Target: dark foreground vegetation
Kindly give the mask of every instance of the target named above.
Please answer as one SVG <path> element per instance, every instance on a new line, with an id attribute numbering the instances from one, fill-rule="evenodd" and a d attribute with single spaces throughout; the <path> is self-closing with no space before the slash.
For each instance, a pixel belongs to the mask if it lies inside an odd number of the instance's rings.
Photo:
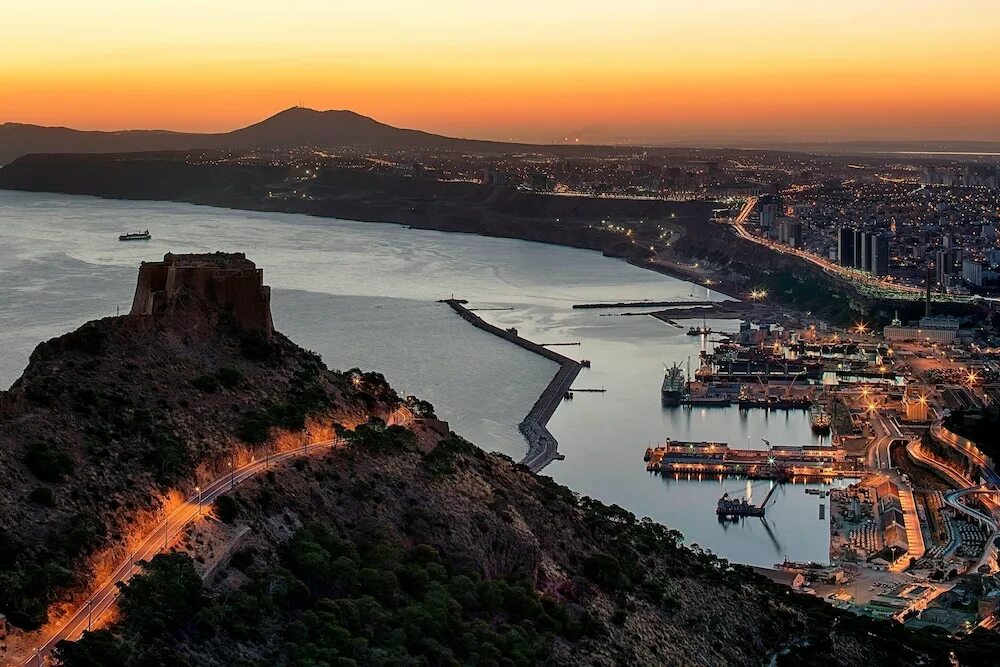
<path id="1" fill-rule="evenodd" d="M 962 409 L 953 411 L 945 420 L 944 425 L 951 431 L 972 441 L 988 456 L 995 461 L 1000 460 L 1000 407 L 991 406 L 981 410 L 967 411 Z"/>
<path id="2" fill-rule="evenodd" d="M 203 583 L 194 560 L 179 553 L 158 556 L 123 590 L 119 623 L 58 647 L 57 660 L 66 667 L 172 665 L 402 665 L 667 664 L 671 665 L 764 664 L 774 655 L 777 665 L 946 665 L 953 650 L 964 665 L 990 665 L 999 644 L 994 636 L 978 634 L 961 641 L 841 613 L 816 598 L 800 595 L 710 553 L 684 547 L 677 531 L 584 497 L 452 435 L 426 450 L 408 429 L 373 420 L 347 433 L 352 448 L 283 471 L 216 504 L 217 515 L 228 523 L 249 523 L 259 535 L 241 548 L 215 583 Z M 278 517 L 310 519 L 282 542 L 273 543 Z M 476 487 L 493 499 L 473 503 Z"/>
<path id="3" fill-rule="evenodd" d="M 281 553 L 280 563 L 269 569 L 252 566 L 249 554 L 239 554 L 236 566 L 243 566 L 250 582 L 232 594 L 214 596 L 205 590 L 190 558 L 180 554 L 156 556 L 143 575 L 122 589 L 122 620 L 115 630 L 89 633 L 79 642 L 60 645 L 57 658 L 68 667 L 156 664 L 189 665 L 194 663 L 173 647 L 178 638 L 197 646 L 205 642 L 247 640 L 264 626 L 279 625 L 275 655 L 264 664 L 310 665 L 533 665 L 543 658 L 549 633 L 572 639 L 597 630 L 585 613 L 574 618 L 563 605 L 537 595 L 530 581 L 485 580 L 475 571 L 458 572 L 447 566 L 432 546 L 405 547 L 387 531 L 374 527 L 356 539 L 336 534 L 324 526 L 312 525 L 297 532 Z"/>

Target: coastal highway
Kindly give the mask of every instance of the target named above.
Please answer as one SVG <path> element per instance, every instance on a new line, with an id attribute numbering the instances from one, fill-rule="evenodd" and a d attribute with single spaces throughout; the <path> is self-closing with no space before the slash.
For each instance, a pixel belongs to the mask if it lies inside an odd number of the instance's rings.
<path id="1" fill-rule="evenodd" d="M 869 275 L 847 269 L 812 253 L 790 246 L 770 241 L 752 234 L 746 227 L 745 223 L 749 216 L 748 206 L 750 201 L 756 202 L 756 198 L 751 198 L 737 217 L 732 220 L 731 227 L 740 238 L 763 246 L 780 253 L 796 256 L 817 266 L 827 272 L 855 283 L 860 283 L 868 287 L 885 292 L 881 296 L 888 297 L 917 298 L 924 293 L 921 288 L 893 283 L 875 278 Z"/>
<path id="2" fill-rule="evenodd" d="M 45 664 L 53 649 L 60 640 L 75 640 L 112 608 L 119 595 L 118 584 L 128 582 L 136 572 L 139 561 L 147 561 L 159 553 L 167 551 L 183 529 L 201 515 L 204 508 L 242 482 L 294 458 L 316 454 L 344 444 L 340 438 L 305 445 L 301 448 L 273 454 L 261 460 L 256 459 L 214 480 L 197 493 L 191 495 L 159 524 L 147 533 L 136 548 L 91 595 L 83 604 L 53 627 L 46 627 L 31 654 L 14 663 L 25 666 Z M 387 420 L 388 424 L 407 425 L 412 419 L 412 413 L 405 406 L 393 412 Z"/>
<path id="3" fill-rule="evenodd" d="M 933 437 L 939 441 L 955 449 L 964 455 L 971 461 L 980 467 L 984 480 L 991 488 L 1000 489 L 1000 475 L 992 468 L 990 460 L 979 450 L 973 442 L 952 432 L 944 427 L 941 421 L 933 422 L 930 430 Z"/>

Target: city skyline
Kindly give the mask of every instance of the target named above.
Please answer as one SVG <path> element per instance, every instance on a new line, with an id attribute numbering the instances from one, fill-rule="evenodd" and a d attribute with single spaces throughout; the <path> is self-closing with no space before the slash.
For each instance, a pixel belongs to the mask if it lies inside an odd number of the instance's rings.
<path id="1" fill-rule="evenodd" d="M 796 141 L 906 140 L 999 141 L 1000 86 L 994 66 L 998 49 L 990 33 L 1000 18 L 1000 7 L 976 0 L 945 6 L 924 2 L 882 2 L 876 8 L 854 0 L 831 6 L 781 1 L 754 6 L 727 0 L 703 6 L 639 2 L 623 7 L 594 2 L 510 3 L 500 11 L 444 2 L 425 7 L 406 2 L 328 4 L 301 0 L 281 4 L 225 1 L 205 6 L 187 0 L 158 7 L 108 0 L 80 5 L 46 0 L 7 9 L 8 37 L 0 47 L 0 89 L 14 93 L 0 98 L 0 121 L 106 130 L 154 128 L 202 132 L 229 131 L 296 104 L 319 109 L 350 109 L 390 124 L 454 136 L 533 142 L 737 143 Z"/>

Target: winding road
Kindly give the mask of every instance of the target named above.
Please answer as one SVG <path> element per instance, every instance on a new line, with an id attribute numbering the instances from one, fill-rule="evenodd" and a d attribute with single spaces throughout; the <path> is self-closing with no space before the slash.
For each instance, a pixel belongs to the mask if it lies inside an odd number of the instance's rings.
<path id="1" fill-rule="evenodd" d="M 336 438 L 320 442 L 305 444 L 302 448 L 272 454 L 260 460 L 255 459 L 213 481 L 199 492 L 191 495 L 159 524 L 146 534 L 138 546 L 91 595 L 82 605 L 52 628 L 46 630 L 31 654 L 11 663 L 26 666 L 46 664 L 53 648 L 60 640 L 76 640 L 113 607 L 120 593 L 118 584 L 128 582 L 139 570 L 139 561 L 146 561 L 170 548 L 186 526 L 196 520 L 207 506 L 242 482 L 292 459 L 319 453 L 345 444 L 344 439 Z M 413 414 L 408 408 L 400 407 L 387 418 L 388 425 L 409 425 L 413 419 Z"/>

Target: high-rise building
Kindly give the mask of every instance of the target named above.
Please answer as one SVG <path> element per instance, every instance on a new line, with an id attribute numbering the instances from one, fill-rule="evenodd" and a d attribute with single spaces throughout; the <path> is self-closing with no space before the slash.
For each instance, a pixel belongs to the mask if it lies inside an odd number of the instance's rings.
<path id="1" fill-rule="evenodd" d="M 865 232 L 858 230 L 854 230 L 854 254 L 853 267 L 860 270 L 868 270 L 868 259 L 869 254 Z"/>
<path id="2" fill-rule="evenodd" d="M 858 230 L 856 234 L 855 241 L 855 268 L 868 272 L 872 271 L 872 258 L 873 254 L 872 243 L 874 237 L 871 233 Z"/>
<path id="3" fill-rule="evenodd" d="M 802 244 L 802 224 L 799 219 L 792 217 L 782 217 L 778 219 L 778 238 L 779 242 L 795 247 L 800 247 Z"/>
<path id="4" fill-rule="evenodd" d="M 758 200 L 759 213 L 760 217 L 760 226 L 763 234 L 766 235 L 776 227 L 777 219 L 780 213 L 782 205 L 782 200 L 780 195 L 762 195 Z"/>
<path id="5" fill-rule="evenodd" d="M 948 277 L 952 272 L 950 253 L 946 250 L 940 249 L 935 252 L 935 278 L 937 283 L 942 286 L 946 285 L 948 281 Z"/>
<path id="6" fill-rule="evenodd" d="M 889 271 L 889 239 L 884 235 L 880 234 L 878 235 L 871 235 L 872 240 L 870 243 L 871 248 L 870 265 L 870 272 L 877 277 L 882 277 L 888 275 Z"/>
<path id="7" fill-rule="evenodd" d="M 983 268 L 982 264 L 976 261 L 966 259 L 962 261 L 962 278 L 968 284 L 981 287 L 983 284 Z"/>
<path id="8" fill-rule="evenodd" d="M 855 238 L 856 230 L 845 227 L 840 227 L 838 231 L 838 260 L 840 265 L 846 267 L 855 267 Z"/>

